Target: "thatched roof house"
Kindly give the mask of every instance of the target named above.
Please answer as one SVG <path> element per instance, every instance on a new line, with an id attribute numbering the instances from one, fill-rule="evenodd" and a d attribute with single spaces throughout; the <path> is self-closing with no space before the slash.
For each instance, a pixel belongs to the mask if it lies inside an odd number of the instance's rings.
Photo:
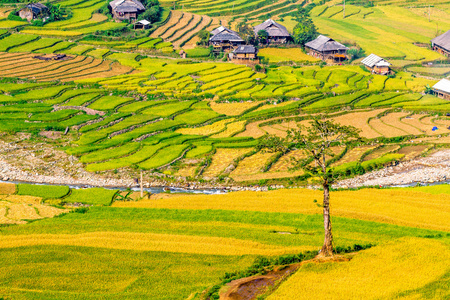
<path id="1" fill-rule="evenodd" d="M 211 36 L 209 40 L 209 44 L 214 46 L 215 50 L 216 48 L 222 50 L 228 48 L 233 48 L 245 42 L 239 35 L 238 33 L 227 28 L 223 26 L 221 26 L 217 28 L 210 32 Z"/>
<path id="2" fill-rule="evenodd" d="M 332 60 L 336 62 L 342 61 L 347 59 L 347 52 L 348 48 L 340 43 L 330 38 L 323 35 L 319 35 L 316 39 L 305 44 L 305 47 L 309 55 L 319 58 L 323 60 Z"/>
<path id="3" fill-rule="evenodd" d="M 19 15 L 22 19 L 26 19 L 30 21 L 34 19 L 41 18 L 45 17 L 48 13 L 48 7 L 40 3 L 30 3 L 20 10 L 19 11 Z"/>
<path id="4" fill-rule="evenodd" d="M 253 28 L 255 35 L 258 36 L 258 32 L 262 30 L 266 31 L 268 34 L 268 42 L 271 43 L 286 43 L 290 38 L 291 40 L 291 36 L 286 28 L 282 25 L 276 22 L 271 19 L 269 19 L 264 22 L 263 23 L 258 25 Z"/>
<path id="5" fill-rule="evenodd" d="M 136 20 L 137 16 L 141 13 L 145 11 L 146 9 L 142 3 L 140 1 L 136 0 L 114 0 L 109 3 L 110 6 L 115 19 L 120 20 Z"/>
<path id="6" fill-rule="evenodd" d="M 387 61 L 380 57 L 374 54 L 370 54 L 370 55 L 363 59 L 361 62 L 363 64 L 374 73 L 376 74 L 383 75 L 388 75 L 392 72 L 390 68 L 391 64 Z"/>
<path id="7" fill-rule="evenodd" d="M 258 49 L 255 47 L 251 45 L 242 45 L 235 48 L 233 52 L 229 54 L 229 60 L 235 63 L 242 64 L 253 65 L 259 63 L 259 58 L 257 57 Z"/>
<path id="8" fill-rule="evenodd" d="M 446 56 L 450 56 L 450 30 L 443 34 L 431 40 L 431 42 L 433 50 L 437 51 L 437 52 Z"/>

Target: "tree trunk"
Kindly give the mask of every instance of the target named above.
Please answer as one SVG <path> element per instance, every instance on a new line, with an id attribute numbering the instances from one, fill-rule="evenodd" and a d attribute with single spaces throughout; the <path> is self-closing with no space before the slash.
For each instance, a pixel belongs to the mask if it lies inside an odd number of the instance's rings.
<path id="1" fill-rule="evenodd" d="M 329 202 L 329 186 L 327 182 L 323 184 L 324 193 L 323 208 L 324 226 L 325 232 L 324 243 L 320 253 L 321 256 L 332 256 L 333 254 L 333 238 L 332 233 L 331 220 Z"/>

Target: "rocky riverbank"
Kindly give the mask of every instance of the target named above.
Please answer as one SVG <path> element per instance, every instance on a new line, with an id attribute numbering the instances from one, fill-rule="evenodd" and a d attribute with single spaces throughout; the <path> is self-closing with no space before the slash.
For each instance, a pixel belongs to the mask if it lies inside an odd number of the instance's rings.
<path id="1" fill-rule="evenodd" d="M 138 170 L 130 169 L 117 170 L 117 172 L 107 172 L 100 174 L 87 172 L 77 158 L 68 155 L 64 152 L 47 143 L 29 142 L 27 136 L 17 136 L 17 140 L 8 142 L 0 140 L 0 180 L 69 185 L 111 187 L 132 187 L 137 186 Z M 432 183 L 450 181 L 450 149 L 445 149 L 437 152 L 427 157 L 423 157 L 359 176 L 354 178 L 343 180 L 333 186 L 336 188 L 353 188 L 365 186 L 386 186 L 411 185 L 415 183 Z M 188 189 L 224 189 L 233 191 L 246 190 L 266 191 L 269 187 L 242 187 L 229 182 L 225 183 L 188 183 L 183 180 L 176 180 L 160 173 L 144 172 L 144 187 L 180 187 Z M 274 185 L 269 188 L 283 188 L 283 185 Z"/>
<path id="2" fill-rule="evenodd" d="M 422 157 L 406 162 L 394 166 L 390 166 L 383 169 L 365 174 L 354 178 L 343 180 L 333 187 L 340 188 L 353 188 L 365 186 L 391 186 L 412 185 L 416 183 L 431 183 L 448 182 L 450 179 L 450 149 L 446 149 L 437 152 L 427 157 Z"/>

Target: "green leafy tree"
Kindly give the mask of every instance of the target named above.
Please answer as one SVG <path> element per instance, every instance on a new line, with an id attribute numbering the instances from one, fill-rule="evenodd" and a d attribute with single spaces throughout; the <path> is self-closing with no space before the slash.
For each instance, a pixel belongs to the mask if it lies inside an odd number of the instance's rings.
<path id="1" fill-rule="evenodd" d="M 237 32 L 238 32 L 240 37 L 244 39 L 247 44 L 256 45 L 257 43 L 255 35 L 253 30 L 250 26 L 245 23 L 242 23 L 238 25 Z"/>
<path id="2" fill-rule="evenodd" d="M 293 38 L 295 42 L 300 45 L 304 46 L 304 44 L 316 38 L 318 34 L 317 30 L 312 20 L 309 15 L 308 11 L 302 8 L 300 8 L 298 13 L 296 17 L 297 24 L 294 28 L 293 33 Z"/>
<path id="3" fill-rule="evenodd" d="M 199 40 L 198 44 L 200 45 L 204 45 L 204 46 L 208 45 L 209 41 L 211 35 L 209 31 L 205 30 L 200 30 L 197 34 L 198 38 L 199 36 Z"/>
<path id="4" fill-rule="evenodd" d="M 265 30 L 261 30 L 257 32 L 258 41 L 262 44 L 266 44 L 268 42 L 268 38 L 269 36 L 267 31 Z"/>
<path id="5" fill-rule="evenodd" d="M 333 240 L 330 210 L 330 186 L 339 178 L 339 173 L 329 166 L 329 159 L 335 156 L 330 148 L 334 145 L 341 144 L 346 145 L 359 138 L 359 130 L 351 126 L 344 126 L 329 120 L 324 116 L 319 116 L 312 120 L 309 127 L 305 127 L 300 125 L 298 129 L 294 129 L 288 130 L 286 138 L 282 138 L 272 135 L 262 139 L 258 147 L 264 151 L 287 153 L 295 149 L 301 149 L 307 154 L 305 159 L 292 159 L 292 169 L 303 168 L 313 176 L 319 180 L 323 188 L 323 206 L 324 229 L 325 235 L 323 245 L 319 255 L 322 256 L 333 256 Z"/>

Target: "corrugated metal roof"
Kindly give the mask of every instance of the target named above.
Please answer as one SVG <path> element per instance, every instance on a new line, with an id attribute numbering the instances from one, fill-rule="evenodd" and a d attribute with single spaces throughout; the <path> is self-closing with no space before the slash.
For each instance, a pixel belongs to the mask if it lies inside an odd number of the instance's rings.
<path id="1" fill-rule="evenodd" d="M 367 66 L 371 68 L 374 66 L 383 67 L 388 66 L 392 65 L 391 64 L 382 58 L 374 54 L 371 54 L 364 59 L 360 62 Z"/>
<path id="2" fill-rule="evenodd" d="M 149 25 L 150 23 L 150 22 L 144 19 L 145 20 L 141 20 L 136 23 L 139 23 L 143 25 Z"/>
<path id="3" fill-rule="evenodd" d="M 450 93 L 450 80 L 446 79 L 442 79 L 431 88 L 448 93 Z"/>
<path id="4" fill-rule="evenodd" d="M 114 0 L 109 3 L 112 9 L 116 11 L 117 12 L 134 12 L 145 11 L 145 8 L 142 3 L 137 0 Z"/>
<path id="5" fill-rule="evenodd" d="M 305 46 L 318 51 L 320 52 L 329 51 L 348 50 L 348 48 L 340 43 L 337 42 L 330 38 L 323 35 L 319 35 L 316 39 L 305 44 Z"/>
<path id="6" fill-rule="evenodd" d="M 450 51 L 450 30 L 443 34 L 431 40 L 432 46 L 437 45 L 445 49 Z"/>
<path id="7" fill-rule="evenodd" d="M 255 35 L 257 35 L 259 31 L 264 30 L 268 32 L 269 37 L 289 37 L 290 35 L 286 28 L 282 25 L 278 23 L 277 23 L 271 19 L 269 19 L 264 22 L 254 27 L 254 31 Z"/>

